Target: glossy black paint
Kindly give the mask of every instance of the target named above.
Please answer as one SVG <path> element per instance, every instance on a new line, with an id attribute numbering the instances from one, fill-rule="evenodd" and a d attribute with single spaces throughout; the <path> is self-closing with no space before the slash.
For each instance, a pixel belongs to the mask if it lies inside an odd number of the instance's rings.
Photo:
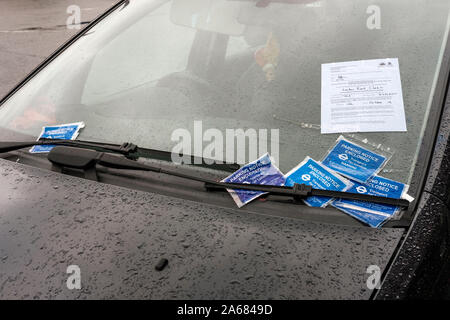
<path id="1" fill-rule="evenodd" d="M 447 92 L 445 104 L 440 122 L 440 126 L 433 150 L 433 154 L 423 192 L 415 218 L 405 239 L 385 279 L 381 290 L 377 295 L 378 299 L 432 298 L 450 298 L 450 256 L 449 252 L 450 230 L 449 218 L 450 198 L 450 97 Z"/>
<path id="2" fill-rule="evenodd" d="M 233 209 L 105 184 L 8 161 L 1 159 L 0 167 L 0 299 L 92 299 L 99 298 L 148 299 L 269 299 L 368 299 L 373 292 L 366 285 L 368 265 L 378 265 L 383 271 L 403 234 L 403 229 L 376 229 L 317 223 L 295 219 L 249 214 L 237 208 Z M 82 290 L 68 290 L 66 268 L 71 264 L 80 266 Z M 168 264 L 161 272 L 154 269 L 162 258 L 168 259 Z"/>

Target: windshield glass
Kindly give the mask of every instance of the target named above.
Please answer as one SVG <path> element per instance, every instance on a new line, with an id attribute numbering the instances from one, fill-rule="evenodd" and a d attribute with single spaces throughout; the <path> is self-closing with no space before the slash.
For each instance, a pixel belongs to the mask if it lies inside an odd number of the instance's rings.
<path id="1" fill-rule="evenodd" d="M 321 65 L 325 63 L 398 57 L 407 127 L 407 132 L 382 132 L 360 133 L 362 137 L 391 148 L 396 151 L 381 174 L 386 177 L 407 183 L 410 179 L 422 138 L 447 37 L 450 2 L 446 0 L 372 0 L 272 1 L 180 0 L 176 1 L 132 1 L 120 7 L 92 28 L 7 100 L 0 109 L 0 127 L 14 133 L 7 138 L 26 135 L 37 137 L 44 125 L 85 122 L 78 139 L 119 143 L 130 141 L 143 147 L 168 151 L 182 151 L 204 157 L 212 140 L 222 135 L 223 140 L 209 156 L 218 160 L 249 162 L 267 151 L 275 154 L 281 171 L 287 172 L 308 156 L 320 161 L 340 134 L 321 134 Z M 238 135 L 245 136 L 247 143 L 230 143 Z M 234 159 L 226 159 L 226 148 L 234 150 Z M 259 141 L 257 149 L 249 142 L 253 136 Z M 191 134 L 187 140 L 180 139 L 187 131 Z"/>

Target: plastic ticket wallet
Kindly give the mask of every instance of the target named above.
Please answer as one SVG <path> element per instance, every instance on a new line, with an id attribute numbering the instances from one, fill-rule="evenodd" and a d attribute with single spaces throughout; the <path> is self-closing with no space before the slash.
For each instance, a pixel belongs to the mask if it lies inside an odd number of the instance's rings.
<path id="1" fill-rule="evenodd" d="M 316 189 L 339 191 L 345 191 L 353 185 L 349 181 L 330 169 L 325 167 L 325 166 L 309 157 L 305 157 L 307 158 L 285 175 L 286 180 L 285 185 L 288 186 L 292 186 L 296 183 L 309 185 Z M 314 207 L 326 207 L 333 199 L 329 197 L 315 196 L 311 196 L 302 200 L 308 205 Z"/>
<path id="2" fill-rule="evenodd" d="M 38 140 L 41 138 L 55 139 L 72 140 L 76 139 L 78 135 L 81 128 L 85 126 L 83 122 L 76 122 L 78 123 L 62 124 L 63 125 L 47 126 L 43 127 L 42 131 L 38 138 Z M 34 145 L 30 150 L 31 153 L 43 153 L 51 151 L 54 146 L 52 145 Z"/>
<path id="3" fill-rule="evenodd" d="M 373 227 L 379 227 L 387 220 L 395 216 L 400 212 L 400 208 L 396 206 L 381 204 L 357 200 L 337 199 L 332 202 L 332 206 L 333 206 L 348 214 Z M 369 183 L 363 184 L 356 182 L 354 184 L 348 191 L 349 192 L 393 198 L 403 198 L 410 201 L 414 200 L 407 194 L 408 185 L 389 179 L 379 176 L 375 176 Z"/>
<path id="4" fill-rule="evenodd" d="M 342 136 L 340 136 L 337 140 L 336 144 L 332 147 L 328 153 L 322 161 L 324 165 L 339 173 L 346 177 L 361 183 L 366 183 L 374 177 L 384 166 L 389 159 L 387 155 L 379 154 L 350 141 Z"/>
<path id="5" fill-rule="evenodd" d="M 284 176 L 278 168 L 274 165 L 273 160 L 268 153 L 267 153 L 258 159 L 244 166 L 229 176 L 222 180 L 222 182 L 235 183 L 241 183 L 256 184 L 280 186 L 284 184 L 285 180 Z M 235 190 L 227 189 L 238 207 L 241 207 L 262 195 L 266 193 L 264 192 L 243 190 Z"/>
<path id="6" fill-rule="evenodd" d="M 390 218 L 382 215 L 373 214 L 358 210 L 349 208 L 339 207 L 334 204 L 332 205 L 349 215 L 359 220 L 364 222 L 370 226 L 374 228 L 378 228 L 382 226 L 382 225 Z"/>

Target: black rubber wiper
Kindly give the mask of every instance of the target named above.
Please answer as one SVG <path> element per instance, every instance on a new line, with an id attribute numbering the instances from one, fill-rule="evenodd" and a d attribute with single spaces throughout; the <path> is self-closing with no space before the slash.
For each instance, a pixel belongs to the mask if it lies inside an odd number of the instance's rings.
<path id="1" fill-rule="evenodd" d="M 34 146 L 35 145 L 49 145 L 73 147 L 79 148 L 92 149 L 99 151 L 121 154 L 130 159 L 134 160 L 140 157 L 145 157 L 165 161 L 171 161 L 172 157 L 172 153 L 170 152 L 152 149 L 141 148 L 132 143 L 114 144 L 100 142 L 77 140 L 49 139 L 42 138 L 37 141 L 0 142 L 0 154 Z M 193 156 L 190 156 L 190 163 L 196 166 L 201 166 L 213 169 L 222 170 L 230 172 L 234 172 L 240 168 L 239 164 L 233 163 L 225 163 L 221 164 L 210 161 L 206 161 L 206 159 Z"/>
<path id="2" fill-rule="evenodd" d="M 236 189 L 254 191 L 266 192 L 273 195 L 293 197 L 296 201 L 309 196 L 322 196 L 346 199 L 366 201 L 408 208 L 409 204 L 407 200 L 344 192 L 314 189 L 310 186 L 303 184 L 296 184 L 292 187 L 249 184 L 242 184 L 219 182 L 193 175 L 149 165 L 139 162 L 130 160 L 120 156 L 92 150 L 61 146 L 57 146 L 50 151 L 48 155 L 48 160 L 55 166 L 59 168 L 74 168 L 92 172 L 98 164 L 105 167 L 118 169 L 150 171 L 175 176 L 186 179 L 198 181 L 204 183 L 207 190 L 228 189 Z"/>
<path id="3" fill-rule="evenodd" d="M 123 143 L 122 145 L 118 145 L 96 142 L 84 141 L 78 140 L 74 140 L 52 139 L 42 138 L 37 141 L 32 141 L 0 142 L 0 153 L 3 153 L 21 149 L 31 147 L 35 145 L 46 145 L 69 146 L 81 148 L 98 148 L 110 152 L 122 154 L 127 156 L 133 153 L 136 153 L 138 149 L 137 145 L 130 143 Z"/>

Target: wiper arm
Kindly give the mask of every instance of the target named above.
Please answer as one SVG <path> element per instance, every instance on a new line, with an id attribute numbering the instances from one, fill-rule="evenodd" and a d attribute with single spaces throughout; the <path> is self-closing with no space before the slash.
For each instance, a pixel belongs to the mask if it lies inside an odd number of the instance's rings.
<path id="1" fill-rule="evenodd" d="M 106 167 L 118 169 L 150 171 L 179 177 L 204 183 L 207 190 L 228 189 L 238 189 L 242 190 L 266 192 L 273 195 L 285 196 L 292 197 L 297 200 L 310 196 L 322 196 L 365 201 L 373 202 L 383 204 L 398 206 L 407 208 L 410 204 L 407 200 L 344 192 L 315 189 L 304 184 L 296 184 L 292 187 L 249 184 L 242 184 L 219 182 L 193 175 L 149 165 L 134 161 L 119 156 L 92 150 L 60 146 L 51 150 L 48 156 L 48 160 L 55 166 L 72 168 L 86 170 L 84 171 L 95 169 L 97 164 Z"/>
<path id="2" fill-rule="evenodd" d="M 140 157 L 146 157 L 166 161 L 171 161 L 172 152 L 143 148 L 139 147 L 133 143 L 113 144 L 98 142 L 78 140 L 72 140 L 54 139 L 42 138 L 37 141 L 2 142 L 0 142 L 0 153 L 4 153 L 38 145 L 50 145 L 72 147 L 90 149 L 121 154 L 130 159 L 136 159 Z M 223 170 L 233 172 L 240 168 L 239 164 L 233 163 L 227 163 L 219 164 L 215 163 L 209 164 L 202 158 L 198 159 L 194 156 L 190 156 L 191 163 L 195 165 L 201 166 L 213 169 Z"/>

